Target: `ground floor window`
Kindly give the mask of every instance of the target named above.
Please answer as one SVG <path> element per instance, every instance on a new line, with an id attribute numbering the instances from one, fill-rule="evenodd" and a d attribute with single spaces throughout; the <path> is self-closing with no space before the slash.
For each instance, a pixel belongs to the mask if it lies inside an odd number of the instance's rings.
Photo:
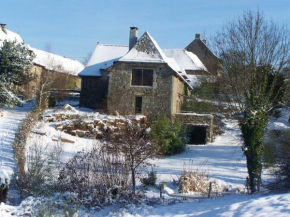
<path id="1" fill-rule="evenodd" d="M 138 114 L 142 113 L 142 97 L 136 96 L 135 99 L 135 113 Z"/>

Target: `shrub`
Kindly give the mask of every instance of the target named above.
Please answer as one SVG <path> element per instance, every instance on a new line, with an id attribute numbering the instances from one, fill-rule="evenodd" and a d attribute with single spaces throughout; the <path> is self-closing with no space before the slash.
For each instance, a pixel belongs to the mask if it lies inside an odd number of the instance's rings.
<path id="1" fill-rule="evenodd" d="M 268 188 L 272 190 L 290 190 L 290 131 L 273 131 L 269 134 L 270 138 L 268 142 L 263 145 L 265 145 L 264 158 L 265 163 L 273 167 L 272 174 L 275 179 L 273 182 L 268 185 Z"/>
<path id="2" fill-rule="evenodd" d="M 36 112 L 31 112 L 27 114 L 26 118 L 21 122 L 15 135 L 15 139 L 13 145 L 13 149 L 16 161 L 17 161 L 18 167 L 18 172 L 20 173 L 24 173 L 25 169 L 26 156 L 25 151 L 26 153 L 26 146 L 27 140 L 33 128 L 37 122 L 40 118 L 40 113 Z"/>
<path id="3" fill-rule="evenodd" d="M 53 193 L 57 179 L 58 174 L 61 168 L 60 157 L 62 153 L 62 143 L 58 143 L 53 147 L 51 152 L 47 152 L 47 147 L 43 146 L 43 140 L 38 140 L 30 146 L 27 155 L 27 159 L 25 163 L 27 169 L 23 172 L 19 172 L 15 175 L 17 175 L 16 183 L 20 191 L 22 196 L 26 197 L 31 195 L 36 196 L 41 196 L 45 195 L 48 196 Z"/>
<path id="4" fill-rule="evenodd" d="M 275 118 L 280 118 L 282 114 L 281 115 L 281 110 L 277 109 L 272 112 L 272 116 Z"/>
<path id="5" fill-rule="evenodd" d="M 185 100 L 183 104 L 183 110 L 188 111 L 199 113 L 204 113 L 219 112 L 219 107 L 215 105 L 214 106 L 212 102 L 200 101 L 198 101 L 194 99 L 187 100 Z"/>
<path id="6" fill-rule="evenodd" d="M 198 97 L 204 99 L 209 99 L 209 100 L 213 99 L 215 93 L 217 93 L 217 84 L 215 82 L 211 81 L 202 80 L 200 84 L 199 88 L 194 89 L 192 92 L 192 94 L 196 95 Z"/>
<path id="7" fill-rule="evenodd" d="M 57 216 L 72 217 L 78 217 L 79 215 L 79 206 L 73 204 L 65 198 L 59 197 L 59 195 L 56 196 L 58 197 L 50 198 L 52 197 L 46 198 L 42 198 L 40 199 L 41 203 L 35 203 L 34 212 L 33 214 L 36 216 L 43 217 L 53 217 Z"/>
<path id="8" fill-rule="evenodd" d="M 201 169 L 198 169 L 194 170 L 190 168 L 185 168 L 184 166 L 183 172 L 180 178 L 179 187 L 179 192 L 184 193 L 207 193 L 209 190 L 210 184 L 210 182 L 212 186 L 211 190 L 216 193 L 220 191 L 221 191 L 221 189 L 216 180 L 210 180 L 207 172 Z"/>
<path id="9" fill-rule="evenodd" d="M 5 180 L 2 180 L 1 176 L 0 179 L 0 202 L 2 202 L 6 199 L 9 187 L 9 182 L 8 178 L 5 178 Z M 2 172 L 1 170 L 0 173 Z"/>
<path id="10" fill-rule="evenodd" d="M 181 153 L 185 148 L 187 139 L 186 138 L 186 126 L 176 119 L 175 122 L 171 122 L 167 117 L 161 117 L 157 119 L 157 120 L 152 126 L 151 134 L 152 138 L 152 139 L 156 141 L 160 147 L 163 154 L 166 155 L 171 155 Z"/>
<path id="11" fill-rule="evenodd" d="M 122 201 L 128 192 L 129 195 L 130 180 L 129 173 L 129 168 L 124 159 L 118 152 L 116 155 L 109 154 L 110 151 L 104 145 L 103 149 L 95 148 L 88 152 L 80 152 L 67 163 L 65 167 L 60 173 L 58 181 L 58 190 L 64 192 L 70 192 L 76 194 L 80 204 L 90 208 L 92 206 L 101 208 L 105 205 L 111 204 L 117 201 Z"/>
<path id="12" fill-rule="evenodd" d="M 143 178 L 142 182 L 144 185 L 151 186 L 155 186 L 157 178 L 156 173 L 157 172 L 152 169 L 151 171 L 147 173 L 147 177 L 145 178 Z"/>

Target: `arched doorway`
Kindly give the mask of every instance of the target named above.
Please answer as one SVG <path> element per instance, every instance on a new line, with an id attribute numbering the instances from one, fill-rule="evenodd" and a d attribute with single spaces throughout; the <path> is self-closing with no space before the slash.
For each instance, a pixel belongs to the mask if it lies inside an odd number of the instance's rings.
<path id="1" fill-rule="evenodd" d="M 188 144 L 206 144 L 207 132 L 207 127 L 209 126 L 202 126 L 192 125 L 188 125 L 187 128 L 187 134 L 189 141 L 188 139 Z"/>

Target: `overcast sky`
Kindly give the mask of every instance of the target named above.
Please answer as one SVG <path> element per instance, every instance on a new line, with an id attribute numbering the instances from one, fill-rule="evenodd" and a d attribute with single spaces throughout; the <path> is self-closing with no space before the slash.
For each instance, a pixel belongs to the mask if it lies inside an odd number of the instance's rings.
<path id="1" fill-rule="evenodd" d="M 227 22 L 236 16 L 242 14 L 244 10 L 249 9 L 257 10 L 258 8 L 264 13 L 265 17 L 282 24 L 290 25 L 290 0 L 179 0 L 80 0 L 0 0 L 0 23 L 6 23 L 9 30 L 19 33 L 23 39 L 33 47 L 45 50 L 49 47 L 53 53 L 70 57 L 82 61 L 85 56 L 94 49 L 98 41 L 103 44 L 118 44 L 127 45 L 129 38 L 129 26 L 137 26 L 139 29 L 139 37 L 147 30 L 151 35 L 163 49 L 168 48 L 185 48 L 194 38 L 196 33 L 200 33 L 208 39 Z"/>

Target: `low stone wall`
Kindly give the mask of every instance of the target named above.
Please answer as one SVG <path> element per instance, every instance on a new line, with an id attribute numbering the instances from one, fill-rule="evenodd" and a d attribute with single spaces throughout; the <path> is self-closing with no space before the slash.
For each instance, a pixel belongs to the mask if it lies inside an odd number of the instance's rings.
<path id="1" fill-rule="evenodd" d="M 207 142 L 212 142 L 213 140 L 213 115 L 207 114 L 188 113 L 176 113 L 174 116 L 175 119 L 178 119 L 183 123 L 187 125 L 199 126 L 203 126 L 206 127 L 206 132 Z"/>
<path id="2" fill-rule="evenodd" d="M 126 118 L 119 116 L 111 116 L 107 118 L 92 118 L 87 115 L 73 114 L 57 113 L 51 115 L 44 118 L 45 122 L 55 122 L 55 129 L 69 134 L 74 136 L 91 138 L 96 139 L 100 139 L 105 138 L 109 134 L 114 134 L 126 130 Z M 129 118 L 132 123 L 140 127 L 145 130 L 147 127 L 147 118 L 144 116 L 134 116 Z"/>

